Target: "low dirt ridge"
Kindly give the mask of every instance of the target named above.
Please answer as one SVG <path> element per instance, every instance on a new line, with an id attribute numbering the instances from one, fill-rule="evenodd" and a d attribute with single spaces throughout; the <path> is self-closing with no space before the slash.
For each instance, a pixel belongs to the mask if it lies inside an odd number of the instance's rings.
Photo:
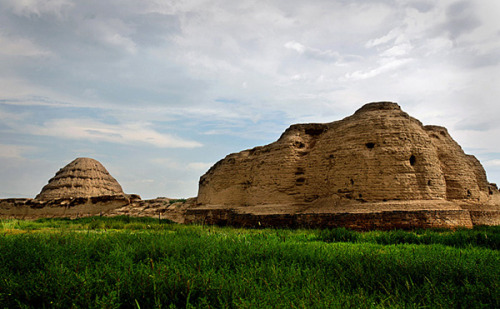
<path id="1" fill-rule="evenodd" d="M 183 210 L 191 204 L 194 199 L 186 200 L 171 199 L 162 197 L 149 200 L 141 200 L 140 196 L 133 194 L 127 194 L 123 195 L 114 195 L 73 198 L 66 198 L 44 201 L 22 198 L 0 199 L 0 218 L 13 218 L 28 219 L 49 218 L 66 217 L 71 219 L 92 216 L 115 216 L 120 215 L 142 217 L 153 217 L 163 219 L 168 219 L 180 223 L 184 222 Z"/>
<path id="2" fill-rule="evenodd" d="M 488 183 L 484 169 L 475 157 L 466 154 L 443 127 L 426 126 L 403 111 L 398 104 L 390 102 L 368 103 L 351 116 L 339 121 L 323 124 L 298 124 L 290 126 L 275 143 L 229 155 L 217 163 L 200 179 L 197 206 L 187 210 L 186 221 L 236 225 L 309 226 L 352 226 L 357 228 L 412 227 L 438 227 L 473 226 L 470 211 L 487 212 L 487 219 L 481 220 L 482 215 L 475 215 L 476 223 L 487 224 L 500 224 L 500 194 L 495 184 Z M 353 218 L 348 220 L 340 218 L 340 213 Z"/>

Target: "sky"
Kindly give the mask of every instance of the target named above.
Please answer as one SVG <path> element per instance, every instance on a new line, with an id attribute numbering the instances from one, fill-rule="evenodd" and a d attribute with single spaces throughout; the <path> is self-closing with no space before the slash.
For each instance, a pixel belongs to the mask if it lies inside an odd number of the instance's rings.
<path id="1" fill-rule="evenodd" d="M 366 103 L 376 101 L 393 101 L 424 124 L 445 126 L 465 152 L 476 156 L 485 168 L 490 182 L 500 182 L 500 101 L 500 1 L 334 0 L 269 0 L 265 1 L 201 0 L 0 0 L 0 197 L 34 197 L 57 171 L 77 157 L 91 157 L 101 162 L 127 193 L 136 193 L 145 198 L 166 197 L 177 198 L 197 196 L 199 177 L 227 154 L 271 143 L 292 123 L 331 122 L 349 116 Z"/>

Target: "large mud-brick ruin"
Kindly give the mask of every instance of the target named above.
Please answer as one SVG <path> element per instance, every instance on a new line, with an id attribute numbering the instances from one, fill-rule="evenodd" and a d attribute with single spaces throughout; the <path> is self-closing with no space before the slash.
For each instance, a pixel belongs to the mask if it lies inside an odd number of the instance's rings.
<path id="1" fill-rule="evenodd" d="M 209 171 L 200 178 L 197 205 L 186 211 L 186 222 L 203 222 L 211 224 L 247 226 L 334 227 L 340 226 L 359 229 L 389 228 L 471 227 L 475 224 L 500 224 L 500 194 L 496 186 L 487 181 L 486 174 L 480 163 L 474 156 L 465 154 L 461 147 L 455 142 L 444 127 L 426 126 L 403 111 L 398 104 L 389 102 L 368 103 L 350 116 L 342 120 L 323 124 L 298 124 L 290 126 L 275 143 L 229 155 L 215 164 Z"/>

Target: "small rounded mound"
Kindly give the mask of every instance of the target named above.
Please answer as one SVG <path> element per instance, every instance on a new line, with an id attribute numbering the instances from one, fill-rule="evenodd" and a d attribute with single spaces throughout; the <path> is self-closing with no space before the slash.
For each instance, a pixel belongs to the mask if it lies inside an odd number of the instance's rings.
<path id="1" fill-rule="evenodd" d="M 45 185 L 35 199 L 45 201 L 50 200 L 67 198 L 88 197 L 111 195 L 125 195 L 119 183 L 109 173 L 101 163 L 91 158 L 77 158 L 57 172 L 54 177 L 50 179 L 47 185 Z"/>

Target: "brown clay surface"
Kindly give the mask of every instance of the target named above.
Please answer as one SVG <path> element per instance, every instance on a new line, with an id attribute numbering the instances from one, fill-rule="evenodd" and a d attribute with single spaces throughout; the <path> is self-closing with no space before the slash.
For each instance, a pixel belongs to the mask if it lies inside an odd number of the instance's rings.
<path id="1" fill-rule="evenodd" d="M 113 210 L 130 204 L 131 200 L 128 196 L 122 195 L 116 195 L 112 196 L 107 196 L 85 197 L 65 199 L 57 199 L 46 201 L 42 201 L 34 199 L 6 199 L 0 200 L 0 218 L 6 218 L 32 219 L 45 218 L 61 217 L 74 218 L 96 215 L 102 215 L 113 211 Z"/>
<path id="2" fill-rule="evenodd" d="M 323 124 L 299 124 L 290 126 L 275 143 L 228 155 L 217 163 L 201 178 L 199 183 L 198 206 L 187 210 L 187 222 L 204 220 L 203 213 L 211 216 L 213 223 L 217 222 L 216 210 L 220 210 L 219 217 L 230 216 L 236 222 L 235 216 L 245 216 L 284 215 L 316 216 L 320 222 L 319 214 L 369 214 L 384 213 L 391 216 L 399 212 L 428 212 L 436 217 L 438 213 L 451 216 L 449 222 L 443 221 L 435 226 L 470 225 L 470 215 L 467 207 L 480 211 L 500 211 L 497 187 L 488 183 L 485 172 L 479 161 L 473 156 L 465 154 L 461 147 L 453 140 L 445 128 L 436 126 L 424 126 L 421 122 L 402 111 L 398 104 L 389 102 L 378 102 L 365 105 L 351 116 L 339 121 Z M 462 220 L 450 213 L 461 213 L 469 218 L 469 223 Z M 315 220 L 309 218 L 310 224 Z"/>
<path id="3" fill-rule="evenodd" d="M 461 148 L 450 136 L 445 128 L 433 126 L 425 126 L 404 112 L 394 103 L 383 102 L 367 104 L 354 114 L 340 121 L 324 124 L 303 124 L 293 125 L 285 131 L 278 141 L 268 145 L 228 155 L 200 178 L 198 202 L 207 205 L 249 206 L 265 204 L 293 204 L 312 203 L 323 200 L 335 201 L 341 199 L 372 202 L 392 200 L 446 200 L 467 199 L 471 201 L 485 201 L 489 199 L 487 179 L 483 168 L 473 156 L 466 155 Z"/>
<path id="4" fill-rule="evenodd" d="M 116 195 L 124 195 L 120 184 L 114 179 L 100 162 L 90 158 L 77 158 L 61 169 L 56 174 L 42 189 L 35 199 L 42 201 L 47 201 L 57 199 L 62 199 L 99 196 Z"/>
<path id="5" fill-rule="evenodd" d="M 55 218 L 59 217 L 74 218 L 99 215 L 104 216 L 116 216 L 120 215 L 140 217 L 153 217 L 163 219 L 167 219 L 179 223 L 184 223 L 184 215 L 185 209 L 193 204 L 194 199 L 190 199 L 185 202 L 179 202 L 166 198 L 160 198 L 149 200 L 141 200 L 138 195 L 117 195 L 113 196 L 104 196 L 63 199 L 58 199 L 47 201 L 42 201 L 34 199 L 0 199 L 0 218 L 34 219 L 43 218 Z"/>

